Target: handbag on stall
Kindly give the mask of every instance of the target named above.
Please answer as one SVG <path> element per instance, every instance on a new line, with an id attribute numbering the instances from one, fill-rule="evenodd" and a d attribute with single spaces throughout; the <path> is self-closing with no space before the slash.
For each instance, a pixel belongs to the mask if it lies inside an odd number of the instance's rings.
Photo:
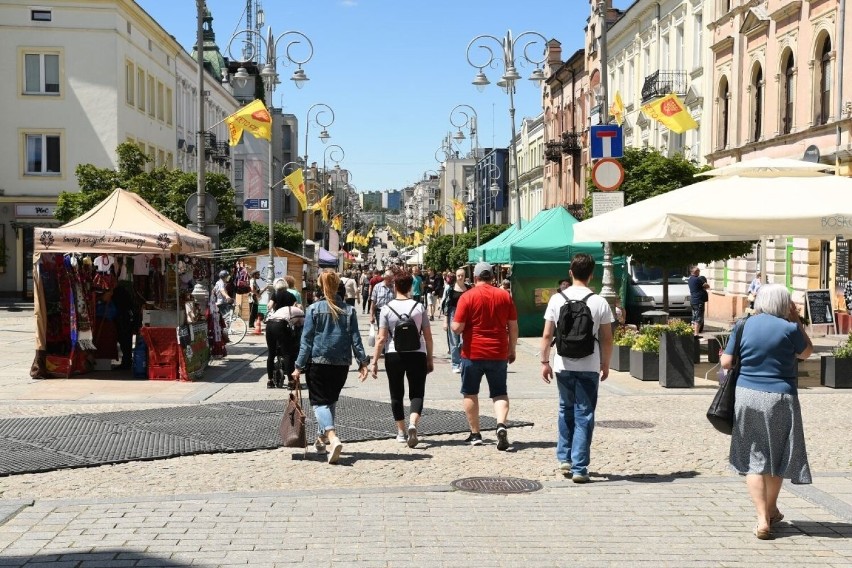
<path id="1" fill-rule="evenodd" d="M 285 407 L 284 414 L 279 429 L 279 433 L 283 447 L 306 449 L 305 414 L 301 405 L 301 392 L 300 387 L 297 383 L 295 390 L 290 393 L 288 401 Z"/>
<path id="2" fill-rule="evenodd" d="M 746 319 L 737 328 L 735 333 L 734 360 L 732 367 L 723 381 L 720 377 L 720 385 L 706 414 L 707 418 L 716 430 L 724 434 L 731 435 L 734 426 L 735 404 L 735 395 L 737 379 L 740 371 L 740 343 Z"/>

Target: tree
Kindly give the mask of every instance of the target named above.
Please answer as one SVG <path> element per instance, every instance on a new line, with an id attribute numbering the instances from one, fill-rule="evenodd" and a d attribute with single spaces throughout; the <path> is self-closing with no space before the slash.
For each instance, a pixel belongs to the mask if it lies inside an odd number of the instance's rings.
<path id="1" fill-rule="evenodd" d="M 262 223 L 245 221 L 234 229 L 221 233 L 221 244 L 223 248 L 234 248 L 245 247 L 250 253 L 268 249 L 268 226 Z M 301 254 L 303 238 L 303 232 L 297 227 L 287 223 L 278 222 L 274 224 L 274 235 L 273 241 L 275 246 Z"/>
<path id="2" fill-rule="evenodd" d="M 452 270 L 468 264 L 468 249 L 476 247 L 476 232 L 469 232 L 456 235 L 456 245 L 452 247 L 452 235 L 444 235 L 434 238 L 429 242 L 424 260 L 425 265 L 436 270 Z M 507 229 L 510 225 L 497 225 L 489 224 L 480 227 L 480 244 L 486 243 Z"/>
<path id="3" fill-rule="evenodd" d="M 441 271 L 448 269 L 447 259 L 453 247 L 453 239 L 452 235 L 441 235 L 430 240 L 423 260 L 425 267 Z"/>
<path id="4" fill-rule="evenodd" d="M 626 148 L 621 162 L 625 172 L 625 180 L 621 187 L 625 195 L 625 206 L 698 182 L 695 173 L 707 171 L 709 167 L 700 167 L 680 154 L 668 158 L 655 149 Z M 712 242 L 643 242 L 613 243 L 614 254 L 629 255 L 636 261 L 651 266 L 662 268 L 665 275 L 671 268 L 711 262 L 749 254 L 755 244 L 750 241 L 716 241 Z M 586 201 L 587 216 L 591 216 L 591 192 L 598 191 L 588 179 L 590 196 Z M 664 305 L 668 309 L 668 280 L 664 278 Z"/>
<path id="5" fill-rule="evenodd" d="M 62 192 L 58 197 L 55 215 L 58 220 L 66 222 L 87 212 L 109 195 L 117 186 L 138 194 L 162 214 L 181 226 L 186 226 L 190 221 L 185 213 L 185 204 L 188 197 L 197 191 L 197 174 L 162 168 L 157 168 L 149 172 L 144 169 L 151 160 L 133 143 L 122 143 L 117 147 L 118 169 L 98 168 L 91 164 L 79 164 L 75 170 L 80 192 Z M 211 173 L 206 176 L 206 189 L 208 196 L 216 199 L 219 212 L 215 220 L 207 219 L 208 223 L 216 222 L 227 230 L 236 228 L 239 224 L 234 203 L 234 191 L 226 175 Z"/>

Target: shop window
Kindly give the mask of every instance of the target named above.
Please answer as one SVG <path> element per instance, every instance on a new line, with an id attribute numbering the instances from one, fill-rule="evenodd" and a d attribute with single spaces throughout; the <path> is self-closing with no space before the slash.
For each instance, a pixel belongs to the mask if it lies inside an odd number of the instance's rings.
<path id="1" fill-rule="evenodd" d="M 60 136 L 57 134 L 25 134 L 25 149 L 26 153 L 25 162 L 25 174 L 30 175 L 57 175 L 61 174 Z"/>
<path id="2" fill-rule="evenodd" d="M 42 52 L 44 53 L 24 53 L 24 94 L 55 95 L 60 94 L 60 58 L 58 53 Z"/>

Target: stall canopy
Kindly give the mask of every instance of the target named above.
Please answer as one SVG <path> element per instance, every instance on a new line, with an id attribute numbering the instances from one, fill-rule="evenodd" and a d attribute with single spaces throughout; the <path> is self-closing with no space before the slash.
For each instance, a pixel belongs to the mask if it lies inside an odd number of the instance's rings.
<path id="1" fill-rule="evenodd" d="M 339 262 L 338 257 L 330 252 L 324 248 L 320 247 L 318 254 L 318 264 L 320 267 L 333 268 L 337 268 Z"/>
<path id="2" fill-rule="evenodd" d="M 600 242 L 575 243 L 573 227 L 579 222 L 563 207 L 556 207 L 539 213 L 522 231 L 516 231 L 486 251 L 486 260 L 494 264 L 545 264 L 569 262 L 576 253 L 587 253 L 594 256 L 602 253 L 602 246 Z"/>
<path id="3" fill-rule="evenodd" d="M 481 260 L 490 260 L 488 257 L 488 251 L 512 238 L 520 229 L 514 224 L 495 237 L 487 242 L 477 247 L 468 250 L 468 262 L 475 263 Z M 522 227 L 527 227 L 530 222 L 522 222 Z"/>
<path id="4" fill-rule="evenodd" d="M 212 250 L 211 239 L 181 226 L 161 214 L 137 194 L 117 187 L 106 199 L 81 216 L 57 228 L 34 228 L 34 253 L 63 252 L 129 254 L 195 254 Z"/>

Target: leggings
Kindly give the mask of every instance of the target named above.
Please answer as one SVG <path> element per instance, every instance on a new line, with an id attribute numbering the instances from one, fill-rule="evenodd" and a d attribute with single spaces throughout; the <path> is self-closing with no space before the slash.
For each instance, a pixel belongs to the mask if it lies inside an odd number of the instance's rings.
<path id="1" fill-rule="evenodd" d="M 282 355 L 283 373 L 289 377 L 292 374 L 295 367 L 295 362 L 299 347 L 296 340 L 283 321 L 279 320 L 271 320 L 267 322 L 266 331 L 266 340 L 268 348 L 267 368 L 268 380 L 273 380 L 275 357 L 279 352 Z"/>
<path id="2" fill-rule="evenodd" d="M 407 375 L 409 386 L 410 413 L 422 414 L 427 372 L 426 367 L 426 354 L 422 352 L 412 352 L 398 353 L 392 352 L 385 355 L 385 361 L 389 387 L 392 413 L 395 420 L 400 421 L 405 419 L 403 400 L 405 393 L 405 378 Z"/>

